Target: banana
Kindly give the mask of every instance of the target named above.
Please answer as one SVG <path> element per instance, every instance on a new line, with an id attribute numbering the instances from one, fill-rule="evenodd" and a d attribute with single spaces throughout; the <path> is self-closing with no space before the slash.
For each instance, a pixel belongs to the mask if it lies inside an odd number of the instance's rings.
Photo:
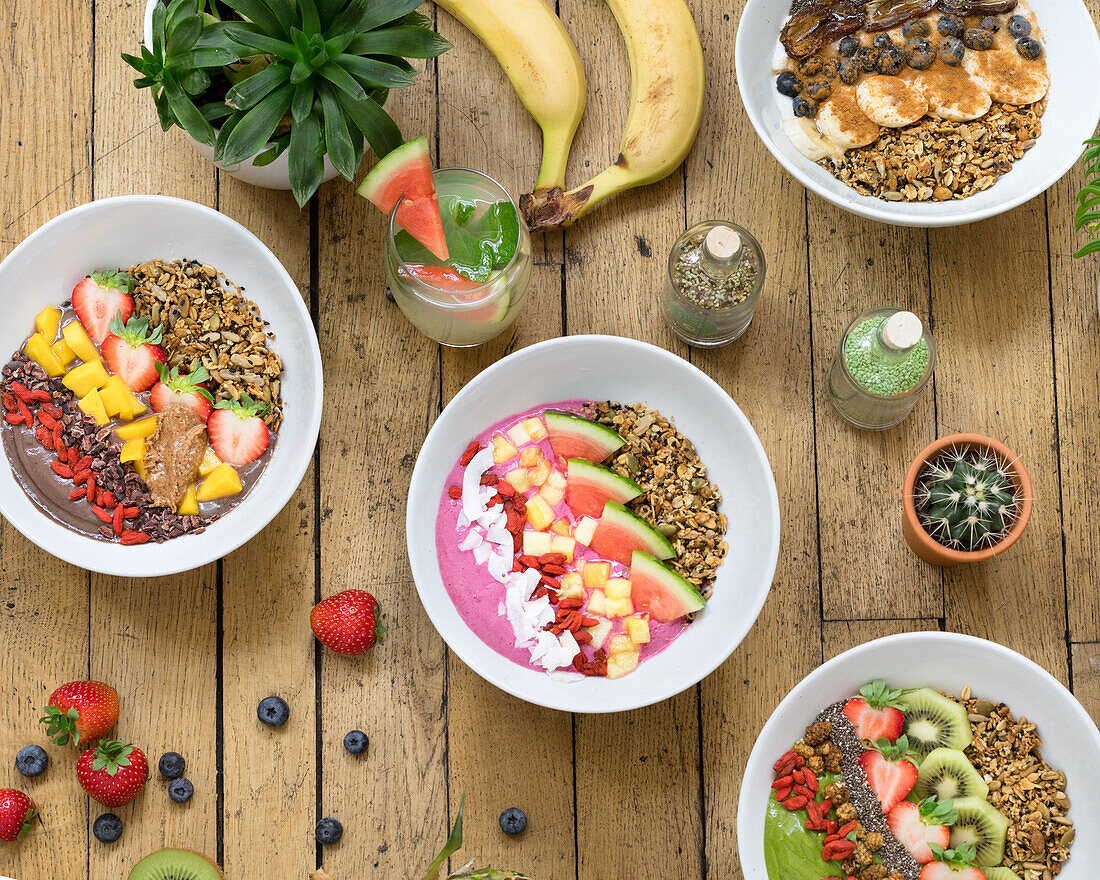
<path id="1" fill-rule="evenodd" d="M 821 106 L 816 116 L 816 127 L 827 141 L 844 150 L 867 145 L 875 141 L 881 134 L 881 128 L 869 119 L 860 109 L 854 98 L 843 92 L 838 92 Z"/>
<path id="2" fill-rule="evenodd" d="M 830 157 L 838 159 L 842 151 L 822 137 L 814 123 L 806 118 L 796 117 L 782 121 L 782 129 L 793 146 L 807 158 L 814 162 Z"/>
<path id="3" fill-rule="evenodd" d="M 909 125 L 922 118 L 929 110 L 929 103 L 918 90 L 910 86 L 901 78 L 893 76 L 870 76 L 862 79 L 856 91 L 856 99 L 859 107 L 870 120 L 879 125 L 890 128 L 897 128 Z"/>
<path id="4" fill-rule="evenodd" d="M 619 192 L 663 179 L 683 162 L 698 132 L 703 108 L 704 68 L 702 51 L 696 27 L 684 0 L 608 0 L 627 44 L 632 76 L 631 108 L 620 144 L 620 154 L 613 164 L 582 186 L 565 193 L 559 188 L 522 196 L 520 205 L 530 229 L 566 227 L 596 204 Z"/>
<path id="5" fill-rule="evenodd" d="M 535 192 L 563 187 L 569 151 L 586 103 L 585 75 L 576 47 L 558 17 L 545 0 L 437 0 L 438 5 L 464 24 L 496 57 L 525 106 L 542 130 L 543 154 Z"/>
<path id="6" fill-rule="evenodd" d="M 990 94 L 974 80 L 968 88 L 957 82 L 953 82 L 946 86 L 940 78 L 921 72 L 916 75 L 912 82 L 913 86 L 923 94 L 929 105 L 931 115 L 952 122 L 964 122 L 980 118 L 989 111 L 992 101 Z"/>
<path id="7" fill-rule="evenodd" d="M 1046 95 L 1049 88 L 1049 78 L 1043 64 L 1024 59 L 1013 49 L 996 49 L 984 52 L 969 52 L 964 56 L 963 65 L 968 74 L 989 93 L 993 101 L 1020 105 L 1029 104 L 1040 100 Z"/>

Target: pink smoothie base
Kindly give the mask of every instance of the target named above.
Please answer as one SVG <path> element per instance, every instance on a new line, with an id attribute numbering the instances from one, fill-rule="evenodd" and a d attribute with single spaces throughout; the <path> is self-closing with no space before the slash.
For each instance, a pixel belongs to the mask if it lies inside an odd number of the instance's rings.
<path id="1" fill-rule="evenodd" d="M 446 491 L 452 486 L 461 485 L 465 468 L 458 464 L 458 458 L 469 442 L 465 439 L 460 445 L 455 464 L 441 489 L 441 500 L 436 522 L 436 547 L 441 576 L 447 591 L 460 617 L 487 645 L 508 659 L 524 667 L 544 671 L 529 662 L 529 649 L 515 647 L 515 635 L 507 618 L 497 613 L 505 591 L 504 585 L 494 580 L 484 565 L 477 564 L 471 551 L 459 551 L 460 534 L 457 525 L 462 502 L 450 498 Z M 480 446 L 489 447 L 495 434 L 502 433 L 524 419 L 542 415 L 546 410 L 551 409 L 581 414 L 594 403 L 587 400 L 568 400 L 544 404 L 509 417 L 489 427 L 475 438 Z M 641 647 L 640 662 L 657 655 L 688 628 L 682 620 L 663 623 L 650 620 L 651 641 Z M 514 460 L 490 468 L 488 472 L 501 477 L 517 465 Z M 575 559 L 600 560 L 597 554 L 578 544 L 575 553 Z M 575 525 L 576 519 L 563 501 L 555 509 L 556 516 L 568 518 Z M 538 444 L 547 460 L 552 462 L 557 459 L 546 439 Z M 612 560 L 611 577 L 625 576 L 628 568 Z M 591 659 L 595 652 L 589 645 L 581 648 L 587 658 Z M 615 620 L 613 634 L 623 630 L 622 620 Z"/>

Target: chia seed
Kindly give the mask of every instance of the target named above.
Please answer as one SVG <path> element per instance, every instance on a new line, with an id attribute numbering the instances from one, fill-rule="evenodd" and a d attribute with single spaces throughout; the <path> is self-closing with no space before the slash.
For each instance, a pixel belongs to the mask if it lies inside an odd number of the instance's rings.
<path id="1" fill-rule="evenodd" d="M 700 255 L 706 235 L 705 231 L 689 237 L 684 241 L 677 256 L 672 272 L 674 283 L 681 294 L 690 301 L 704 308 L 717 310 L 731 308 L 744 302 L 752 293 L 756 286 L 759 269 L 757 258 L 751 247 L 743 248 L 741 258 L 736 268 L 728 277 L 720 281 L 715 279 L 700 266 Z"/>

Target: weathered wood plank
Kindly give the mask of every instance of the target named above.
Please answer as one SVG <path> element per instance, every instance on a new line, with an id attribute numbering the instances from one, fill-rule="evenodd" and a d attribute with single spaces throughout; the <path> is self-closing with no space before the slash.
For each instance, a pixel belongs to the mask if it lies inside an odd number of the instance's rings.
<path id="1" fill-rule="evenodd" d="M 1096 722 L 1100 726 L 1100 643 L 1076 643 L 1072 646 L 1073 690 L 1075 695 Z"/>
<path id="2" fill-rule="evenodd" d="M 923 631 L 936 631 L 940 629 L 938 619 L 883 619 L 881 620 L 835 621 L 825 621 L 822 631 L 823 659 L 829 659 L 854 647 L 879 638 L 904 633 Z"/>

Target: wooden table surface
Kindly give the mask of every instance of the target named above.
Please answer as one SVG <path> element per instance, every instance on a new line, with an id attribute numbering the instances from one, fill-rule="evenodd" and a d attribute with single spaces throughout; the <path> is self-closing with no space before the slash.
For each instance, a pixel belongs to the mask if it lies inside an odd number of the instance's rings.
<path id="1" fill-rule="evenodd" d="M 326 369 L 325 413 L 314 463 L 291 502 L 257 538 L 220 562 L 177 577 L 132 581 L 95 575 L 58 561 L 0 523 L 0 786 L 22 787 L 43 804 L 46 827 L 18 846 L 0 847 L 0 874 L 24 880 L 120 880 L 140 857 L 167 844 L 200 849 L 223 862 L 229 880 L 303 880 L 322 859 L 338 880 L 418 878 L 440 845 L 465 790 L 468 856 L 543 880 L 740 878 L 734 831 L 740 772 L 761 725 L 787 690 L 824 659 L 867 639 L 904 630 L 947 629 L 994 639 L 1040 662 L 1100 717 L 1100 594 L 1094 561 L 1100 546 L 1100 474 L 1094 456 L 1100 423 L 1095 259 L 1071 260 L 1079 241 L 1070 221 L 1080 170 L 1028 204 L 983 224 L 930 232 L 867 223 L 834 208 L 794 183 L 759 143 L 741 107 L 732 68 L 740 0 L 691 0 L 707 57 L 708 101 L 700 136 L 682 172 L 603 206 L 567 232 L 537 239 L 532 294 L 519 320 L 504 337 L 474 352 L 443 349 L 421 336 L 383 296 L 381 215 L 341 180 L 326 185 L 304 211 L 286 194 L 251 188 L 214 171 L 176 131 L 162 135 L 148 94 L 136 92 L 119 54 L 139 41 L 143 4 L 135 0 L 4 3 L 0 47 L 0 252 L 6 253 L 45 220 L 91 199 L 128 193 L 164 193 L 214 206 L 253 230 L 275 251 L 311 304 Z M 783 515 L 783 545 L 773 590 L 756 626 L 730 660 L 697 687 L 652 708 L 610 717 L 572 716 L 525 705 L 483 682 L 447 651 L 419 605 L 404 551 L 405 493 L 418 448 L 439 410 L 465 382 L 508 351 L 560 334 L 596 332 L 643 338 L 690 359 L 725 387 L 757 427 L 775 472 Z M 928 441 L 960 429 L 1004 438 L 1030 468 L 1036 500 L 1030 528 L 1010 553 L 984 566 L 939 570 L 917 561 L 900 536 L 899 488 L 906 465 Z M 159 779 L 121 813 L 127 828 L 118 844 L 103 847 L 89 833 L 99 809 L 76 786 L 73 753 L 51 746 L 52 768 L 40 781 L 22 780 L 12 766 L 17 748 L 44 739 L 35 722 L 53 686 L 83 676 L 111 681 L 123 697 L 119 730 L 156 758 L 168 748 L 184 753 L 197 794 L 186 808 L 171 804 Z M 395 98 L 394 112 L 406 136 L 429 134 L 439 163 L 486 170 L 516 194 L 531 185 L 539 163 L 537 132 L 491 55 L 441 11 L 437 27 L 456 47 Z M 753 230 L 766 250 L 769 277 L 752 326 L 738 343 L 712 353 L 692 352 L 664 329 L 657 305 L 668 248 L 685 226 L 709 217 L 733 218 Z M 842 328 L 859 311 L 886 302 L 929 316 L 940 353 L 933 387 L 902 426 L 880 434 L 853 431 L 832 412 L 826 396 L 826 374 Z M 582 180 L 613 158 L 627 109 L 629 78 L 623 43 L 604 0 L 560 0 L 560 13 L 586 64 L 590 102 L 573 151 L 570 180 Z M 371 589 L 385 606 L 389 638 L 367 658 L 348 660 L 317 649 L 307 622 L 314 601 L 350 586 Z M 256 703 L 273 692 L 289 700 L 292 721 L 276 732 L 257 725 Z M 338 816 L 347 828 L 342 845 L 320 853 L 312 829 L 323 815 Z M 498 813 L 513 804 L 529 813 L 529 830 L 513 840 L 496 829 Z M 340 742 L 355 727 L 371 737 L 369 757 L 353 760 Z"/>

